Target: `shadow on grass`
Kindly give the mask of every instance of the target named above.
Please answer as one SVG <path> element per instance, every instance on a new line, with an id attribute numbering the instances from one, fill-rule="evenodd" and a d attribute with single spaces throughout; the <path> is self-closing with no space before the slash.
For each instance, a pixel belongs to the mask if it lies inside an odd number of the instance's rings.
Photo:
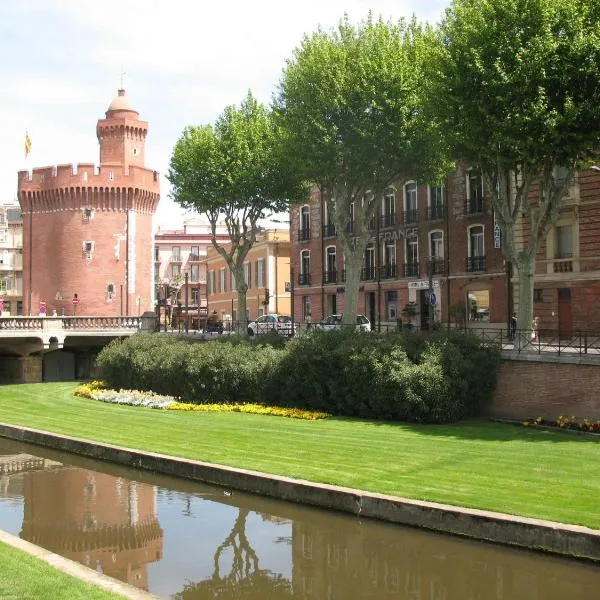
<path id="1" fill-rule="evenodd" d="M 360 424 L 361 426 L 370 427 L 400 428 L 418 435 L 427 436 L 470 440 L 501 441 L 551 442 L 556 443 L 585 443 L 598 444 L 600 449 L 600 435 L 570 430 L 547 430 L 524 426 L 518 422 L 498 422 L 483 418 L 471 419 L 449 424 L 423 424 L 394 421 L 378 421 L 355 418 L 331 416 L 327 420 Z"/>

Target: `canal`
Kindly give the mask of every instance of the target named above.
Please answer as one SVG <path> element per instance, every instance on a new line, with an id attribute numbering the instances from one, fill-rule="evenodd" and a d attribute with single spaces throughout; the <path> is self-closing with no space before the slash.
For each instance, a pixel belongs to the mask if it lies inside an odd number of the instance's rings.
<path id="1" fill-rule="evenodd" d="M 436 534 L 255 496 L 170 477 L 156 475 L 0 438 L 0 529 L 164 598 L 173 600 L 236 599 L 257 600 L 303 599 L 312 600 L 590 600 L 600 597 L 600 568 L 596 565 Z"/>

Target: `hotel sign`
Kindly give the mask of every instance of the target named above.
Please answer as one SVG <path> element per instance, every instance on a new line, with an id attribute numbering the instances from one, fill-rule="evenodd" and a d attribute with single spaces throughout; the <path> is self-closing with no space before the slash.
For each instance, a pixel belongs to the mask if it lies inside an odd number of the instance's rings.
<path id="1" fill-rule="evenodd" d="M 375 243 L 378 238 L 380 242 L 393 242 L 403 239 L 413 239 L 418 237 L 418 227 L 410 227 L 405 229 L 389 230 L 379 232 L 378 236 L 372 236 L 368 238 L 367 243 Z M 358 237 L 353 237 L 352 240 L 353 245 L 356 245 Z"/>
<path id="2" fill-rule="evenodd" d="M 408 288 L 418 290 L 429 289 L 429 284 L 428 280 L 419 280 L 415 281 L 408 281 Z M 440 287 L 440 280 L 433 280 L 433 288 Z"/>

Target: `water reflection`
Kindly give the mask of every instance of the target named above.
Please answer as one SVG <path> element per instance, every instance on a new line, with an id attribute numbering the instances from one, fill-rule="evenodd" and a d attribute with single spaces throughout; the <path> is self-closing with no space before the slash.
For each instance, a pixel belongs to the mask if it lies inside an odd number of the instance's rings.
<path id="1" fill-rule="evenodd" d="M 202 600 L 206 598 L 258 600 L 351 600 L 355 599 L 442 600 L 585 600 L 599 597 L 600 575 L 597 566 L 404 528 L 238 493 L 224 494 L 223 490 L 183 480 L 157 476 L 55 452 L 0 440 L 0 527 L 18 533 L 20 537 L 165 598 L 180 600 Z"/>

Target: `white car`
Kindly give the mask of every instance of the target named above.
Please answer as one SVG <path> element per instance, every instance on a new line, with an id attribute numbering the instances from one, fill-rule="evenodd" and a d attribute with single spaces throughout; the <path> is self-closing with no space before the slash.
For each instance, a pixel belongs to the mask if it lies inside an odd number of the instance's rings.
<path id="1" fill-rule="evenodd" d="M 325 331 L 337 330 L 342 328 L 342 323 L 343 313 L 331 315 L 322 323 L 321 328 Z M 356 331 L 371 331 L 371 324 L 368 318 L 361 314 L 356 316 Z"/>
<path id="2" fill-rule="evenodd" d="M 289 316 L 274 314 L 259 316 L 256 320 L 248 323 L 248 335 L 251 336 L 265 334 L 273 332 L 283 336 L 292 336 L 292 322 Z"/>

